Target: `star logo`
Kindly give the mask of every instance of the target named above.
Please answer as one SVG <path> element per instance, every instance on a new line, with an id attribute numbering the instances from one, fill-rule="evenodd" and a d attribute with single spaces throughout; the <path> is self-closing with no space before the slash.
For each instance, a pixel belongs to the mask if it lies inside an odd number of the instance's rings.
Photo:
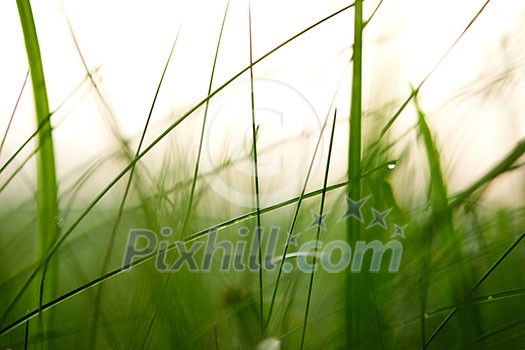
<path id="1" fill-rule="evenodd" d="M 402 238 L 406 238 L 404 234 L 404 231 L 408 225 L 409 224 L 407 224 L 403 226 L 399 226 L 395 224 L 394 223 L 395 231 L 392 236 L 392 238 L 398 237 L 398 236 Z"/>
<path id="2" fill-rule="evenodd" d="M 367 229 L 368 229 L 374 226 L 378 225 L 386 229 L 387 227 L 385 220 L 386 216 L 391 212 L 392 208 L 382 212 L 380 212 L 374 208 L 372 208 L 372 212 L 374 217 L 367 227 Z"/>
<path id="3" fill-rule="evenodd" d="M 297 240 L 300 234 L 301 233 L 297 234 L 290 233 L 287 238 L 287 240 L 286 245 L 288 246 L 292 245 L 296 247 L 298 247 L 298 243 Z"/>
<path id="4" fill-rule="evenodd" d="M 311 224 L 309 225 L 307 229 L 312 229 L 310 228 L 318 227 L 322 230 L 326 231 L 326 225 L 324 220 L 329 214 L 329 212 L 324 214 L 319 214 L 316 212 L 312 210 L 311 213 L 313 220 Z"/>
<path id="5" fill-rule="evenodd" d="M 362 208 L 365 203 L 367 202 L 370 197 L 371 196 L 368 196 L 358 201 L 353 201 L 350 197 L 346 197 L 347 206 L 347 210 L 339 220 L 339 222 L 347 219 L 351 217 L 355 217 L 358 221 L 363 222 L 362 212 Z"/>

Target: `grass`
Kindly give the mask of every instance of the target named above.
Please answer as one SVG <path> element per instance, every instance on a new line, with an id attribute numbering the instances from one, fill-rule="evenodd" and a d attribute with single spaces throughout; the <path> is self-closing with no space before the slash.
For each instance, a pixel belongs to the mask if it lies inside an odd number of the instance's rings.
<path id="1" fill-rule="evenodd" d="M 363 42 L 363 0 L 356 0 L 355 4 L 354 25 L 353 58 L 352 89 L 351 96 L 349 142 L 348 175 L 349 188 L 348 186 L 348 195 L 353 201 L 361 201 L 361 164 L 362 142 L 362 88 Z M 345 298 L 346 304 L 345 312 L 346 348 L 355 348 L 359 346 L 361 335 L 361 324 L 363 321 L 361 309 L 361 304 L 365 300 L 363 274 L 353 274 L 347 269 L 346 276 Z M 347 242 L 353 248 L 360 239 L 360 233 L 361 227 L 360 222 L 349 217 L 348 222 Z"/>
<path id="2" fill-rule="evenodd" d="M 59 217 L 57 180 L 55 164 L 55 157 L 51 121 L 47 119 L 50 114 L 46 85 L 38 37 L 29 0 L 19 0 L 17 5 L 24 36 L 25 43 L 31 75 L 35 105 L 37 126 L 42 123 L 42 127 L 38 133 L 38 141 L 40 149 L 37 158 L 37 182 L 38 194 L 37 198 L 38 216 L 38 255 L 41 259 L 56 240 L 59 234 L 57 222 Z M 57 269 L 58 263 L 55 259 L 52 264 L 47 264 L 42 270 L 39 297 L 40 308 L 45 301 L 55 297 L 58 280 Z M 45 322 L 42 318 L 40 326 L 41 333 L 45 333 Z M 47 318 L 48 322 L 52 322 L 51 318 Z"/>
<path id="3" fill-rule="evenodd" d="M 261 214 L 260 212 L 261 208 L 260 191 L 259 169 L 257 145 L 257 136 L 258 126 L 256 125 L 255 106 L 254 80 L 253 65 L 253 48 L 252 27 L 251 4 L 248 0 L 248 12 L 249 34 L 250 79 L 251 113 L 252 148 L 251 151 L 253 157 L 255 201 L 256 215 L 256 224 L 255 233 L 259 249 L 258 253 L 259 273 L 259 318 L 261 334 L 262 336 L 265 331 L 264 310 L 264 294 L 263 271 L 262 232 Z"/>
<path id="4" fill-rule="evenodd" d="M 240 5 L 227 2 L 221 19 L 205 96 L 164 124 L 154 125 L 177 39 L 169 52 L 139 135 L 123 136 L 119 117 L 101 88 L 98 69 L 92 70 L 69 23 L 69 29 L 86 77 L 65 100 L 87 85 L 117 145 L 106 153 L 84 162 L 67 176 L 57 178 L 53 146 L 54 131 L 62 124 L 51 125 L 51 118 L 61 107 L 50 112 L 36 28 L 29 1 L 17 0 L 33 86 L 37 120 L 35 131 L 26 139 L 21 138 L 11 147 L 23 86 L 3 134 L 0 195 L 10 199 L 9 190 L 17 189 L 30 161 L 36 156 L 36 198 L 22 198 L 12 208 L 5 199 L 0 206 L 2 229 L 0 251 L 5 257 L 16 250 L 17 256 L 3 262 L 0 272 L 0 346 L 8 348 L 114 348 L 315 349 L 319 348 L 350 349 L 440 349 L 519 348 L 525 336 L 523 329 L 523 251 L 525 204 L 509 205 L 495 202 L 489 194 L 509 178 L 523 172 L 524 138 L 519 134 L 516 143 L 474 180 L 458 189 L 450 178 L 449 148 L 434 111 L 426 107 L 424 96 L 427 83 L 475 24 L 491 2 L 484 3 L 428 73 L 402 98 L 382 108 L 367 105 L 366 90 L 367 41 L 363 38 L 364 28 L 383 24 L 372 19 L 382 13 L 383 0 L 368 9 L 361 0 L 337 10 L 301 30 L 256 58 L 259 41 L 255 13 L 259 7 L 249 5 L 243 34 L 250 52 L 245 52 L 247 66 L 227 77 L 220 77 L 221 59 L 230 59 L 227 43 L 232 15 Z M 331 22 L 353 15 L 351 74 L 341 73 L 339 85 L 328 87 L 334 93 L 322 108 L 325 115 L 319 126 L 295 138 L 268 144 L 262 93 L 257 88 L 257 77 L 269 74 L 265 65 L 279 50 L 301 44 Z M 243 154 L 225 154 L 223 163 L 208 172 L 202 170 L 207 128 L 213 115 L 238 79 L 250 81 L 246 133 L 248 147 Z M 209 273 L 189 271 L 188 264 L 174 274 L 156 271 L 159 261 L 172 263 L 183 256 L 175 240 L 181 240 L 185 250 L 211 238 L 213 231 L 237 247 L 254 245 L 257 268 L 241 272 L 220 270 L 221 260 L 232 253 L 222 245 Z M 342 250 L 327 260 L 322 253 L 328 242 L 347 242 L 354 259 L 359 256 L 358 241 L 399 242 L 403 250 L 399 272 L 388 273 L 388 261 L 395 253 L 386 252 L 379 272 L 352 272 L 349 267 L 333 274 L 322 268 L 303 271 L 287 269 L 302 262 L 324 267 L 346 257 Z M 289 145 L 299 144 L 302 151 L 292 157 L 304 159 L 304 169 L 297 173 L 297 188 L 280 201 L 266 206 L 263 200 L 279 183 L 261 175 L 262 155 L 288 150 Z M 154 251 L 134 260 L 129 269 L 121 266 L 130 228 L 150 229 L 163 244 L 161 253 Z M 218 196 L 212 188 L 213 180 L 229 178 L 253 197 L 253 208 L 241 208 Z M 347 214 L 346 197 L 355 201 L 366 198 L 360 212 L 361 220 Z M 275 244 L 274 270 L 262 269 L 264 252 Z M 414 124 L 394 137 L 399 121 L 413 112 Z M 313 239 L 322 243 L 305 252 L 298 248 Z M 244 178 L 238 167 L 248 163 L 252 174 Z M 351 99 L 341 97 L 344 85 L 351 88 Z M 196 139 L 189 147 L 181 143 L 187 134 Z M 363 266 L 371 265 L 372 254 L 364 253 Z M 270 228 L 283 229 L 273 242 Z M 349 119 L 335 117 L 340 110 L 349 112 Z M 250 253 L 246 250 L 238 258 L 248 261 Z M 173 227 L 173 232 L 163 235 L 162 227 Z M 202 250 L 196 253 L 197 260 L 205 257 Z M 314 221 L 321 217 L 327 229 Z M 474 99 L 477 93 L 457 98 Z M 152 166 L 158 156 L 160 167 Z"/>

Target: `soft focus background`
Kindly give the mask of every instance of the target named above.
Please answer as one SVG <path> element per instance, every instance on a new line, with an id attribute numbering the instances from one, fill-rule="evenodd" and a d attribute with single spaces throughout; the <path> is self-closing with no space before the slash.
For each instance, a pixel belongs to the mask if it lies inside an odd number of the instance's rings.
<path id="1" fill-rule="evenodd" d="M 37 138 L 21 148 L 37 127 L 31 81 L 22 89 L 29 66 L 16 1 L 0 2 L 0 137 L 4 140 L 0 153 L 0 296 L 1 348 L 131 348 L 254 348 L 264 338 L 277 338 L 283 349 L 299 348 L 310 275 L 297 271 L 283 275 L 275 292 L 276 272 L 264 272 L 263 309 L 268 314 L 273 294 L 276 305 L 266 333 L 260 335 L 258 272 L 219 272 L 221 256 L 215 258 L 213 272 L 160 274 L 151 260 L 124 273 L 104 276 L 120 267 L 130 228 L 148 228 L 159 235 L 162 227 L 172 228 L 171 242 L 219 226 L 221 239 L 250 240 L 237 234 L 239 227 L 255 228 L 255 209 L 249 70 L 242 74 L 176 126 L 138 162 L 128 192 L 126 175 L 95 203 L 98 194 L 128 165 L 136 152 L 171 46 L 177 41 L 152 112 L 142 150 L 207 96 L 221 25 L 225 19 L 210 91 L 217 89 L 250 64 L 250 36 L 247 1 L 231 1 L 225 16 L 226 1 L 31 1 L 42 57 L 53 128 L 59 207 L 56 223 L 65 239 L 53 257 L 57 286 L 42 302 L 57 301 L 43 313 L 49 317 L 43 327 L 37 316 L 8 330 L 4 328 L 38 308 L 38 278 L 25 285 L 39 260 L 37 232 Z M 437 334 L 427 348 L 519 348 L 524 342 L 525 303 L 524 246 L 519 244 L 506 254 L 525 229 L 525 174 L 523 167 L 524 116 L 525 2 L 492 0 L 455 45 L 458 38 L 486 1 L 366 0 L 364 7 L 365 19 L 377 11 L 364 31 L 363 196 L 372 196 L 364 209 L 364 230 L 372 218 L 371 208 L 390 211 L 387 228 L 375 227 L 366 231 L 367 238 L 388 242 L 395 225 L 406 225 L 403 260 L 399 273 L 369 274 L 361 344 L 366 349 L 420 348 L 422 335 Z M 337 115 L 328 185 L 344 184 L 348 167 L 348 120 L 350 101 L 353 12 L 350 8 L 309 30 L 253 66 L 262 208 L 270 208 L 261 216 L 262 227 L 282 227 L 277 255 L 281 255 L 303 185 L 308 193 L 322 189 L 334 110 Z M 251 2 L 253 61 L 331 13 L 350 5 L 348 1 L 256 1 Z M 305 348 L 341 348 L 344 343 L 343 315 L 344 291 L 341 275 L 319 271 L 315 276 Z M 326 193 L 327 228 L 322 241 L 345 238 L 345 225 L 337 220 L 346 211 L 343 185 Z M 320 192 L 305 198 L 296 218 L 300 244 L 314 238 L 310 210 L 319 211 Z M 435 206 L 438 174 L 444 179 L 450 218 L 441 218 Z M 425 83 L 378 143 L 382 129 L 423 79 Z M 437 152 L 430 152 L 420 115 L 424 114 Z M 455 306 L 459 311 L 443 327 L 439 326 Z M 202 158 L 197 158 L 201 131 L 203 135 Z M 475 283 L 490 270 L 490 275 L 479 286 Z M 320 147 L 314 157 L 315 146 L 321 133 Z M 200 165 L 197 178 L 194 172 L 197 159 Z M 304 186 L 310 164 L 313 172 Z M 497 261 L 501 262 L 494 271 L 488 269 Z M 85 284 L 99 278 L 97 286 Z M 10 303 L 24 285 L 24 292 Z M 80 287 L 75 295 L 66 294 Z"/>

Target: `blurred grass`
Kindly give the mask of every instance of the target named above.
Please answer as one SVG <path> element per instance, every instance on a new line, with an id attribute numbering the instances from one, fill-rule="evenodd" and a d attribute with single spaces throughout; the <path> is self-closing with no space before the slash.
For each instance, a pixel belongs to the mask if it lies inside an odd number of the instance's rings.
<path id="1" fill-rule="evenodd" d="M 525 207 L 510 208 L 485 200 L 483 191 L 510 172 L 522 172 L 523 139 L 477 180 L 458 193 L 449 195 L 443 149 L 418 98 L 423 82 L 404 101 L 396 114 L 380 113 L 369 130 L 363 127 L 361 99 L 361 56 L 360 33 L 369 21 L 363 21 L 359 2 L 356 7 L 352 109 L 350 120 L 350 175 L 329 174 L 328 168 L 336 124 L 334 119 L 322 185 L 310 178 L 315 157 L 323 157 L 315 151 L 299 194 L 275 205 L 247 211 L 232 206 L 204 184 L 197 187 L 197 179 L 217 177 L 233 168 L 235 158 L 208 174 L 199 174 L 199 155 L 195 163 L 176 148 L 176 132 L 195 132 L 181 124 L 203 105 L 205 109 L 197 153 L 201 152 L 207 111 L 211 98 L 248 70 L 253 83 L 253 66 L 296 38 L 352 6 L 345 7 L 297 34 L 262 56 L 218 88 L 211 90 L 222 30 L 219 35 L 207 96 L 167 128 L 142 150 L 142 144 L 153 110 L 154 100 L 136 152 L 132 152 L 116 126 L 114 137 L 122 141 L 116 149 L 90 162 L 61 181 L 60 201 L 65 230 L 59 241 L 38 255 L 32 233 L 40 230 L 39 207 L 28 199 L 15 209 L 0 205 L 2 228 L 0 254 L 16 257 L 2 262 L 0 271 L 1 317 L 0 326 L 0 347 L 38 348 L 42 343 L 51 348 L 100 348 L 253 349 L 265 338 L 279 339 L 283 349 L 350 348 L 383 349 L 397 348 L 460 349 L 520 348 L 525 338 L 521 314 L 525 311 L 523 278 Z M 248 243 L 253 235 L 243 236 L 238 231 L 245 226 L 254 235 L 261 221 L 283 229 L 276 245 L 281 264 L 273 271 L 220 272 L 221 254 L 215 257 L 212 272 L 193 273 L 186 269 L 164 276 L 155 269 L 155 252 L 135 261 L 129 272 L 120 268 L 129 228 L 150 228 L 158 234 L 161 226 L 173 226 L 174 235 L 182 234 L 187 247 L 208 237 L 211 228 L 217 229 L 221 239 Z M 387 273 L 387 260 L 379 273 L 351 274 L 349 281 L 321 269 L 314 274 L 282 272 L 284 262 L 293 262 L 297 249 L 290 246 L 288 236 L 298 234 L 299 244 L 320 237 L 320 228 L 309 230 L 311 211 L 323 213 L 327 207 L 327 229 L 322 238 L 326 242 L 349 236 L 346 223 L 337 221 L 345 212 L 343 203 L 349 187 L 352 199 L 371 196 L 363 208 L 364 224 L 376 219 L 371 208 L 387 212 L 388 230 L 378 225 L 361 227 L 357 219 L 351 229 L 351 243 L 359 238 L 353 233 L 361 231 L 363 239 L 392 240 L 393 224 L 405 226 L 404 253 L 399 273 Z M 425 157 L 418 169 L 429 169 L 424 190 L 417 196 L 424 207 L 410 208 L 398 197 L 403 190 L 392 178 L 413 176 L 404 168 L 409 152 L 396 152 L 397 141 L 389 140 L 388 130 L 411 100 L 416 106 L 417 124 L 408 131 L 420 134 Z M 42 307 L 30 291 L 36 290 L 35 278 L 50 259 L 57 263 L 58 281 L 54 295 L 44 298 Z M 132 174 L 148 152 L 156 152 L 161 141 L 170 142 L 159 173 Z M 90 179 L 109 173 L 104 189 L 93 200 Z M 36 136 L 48 132 L 46 140 L 52 141 L 48 113 L 39 120 Z M 252 87 L 252 147 L 256 148 L 257 130 L 254 115 L 257 93 Z M 52 316 L 54 322 L 40 329 L 32 322 L 41 313 Z M 171 262 L 179 257 L 172 242 L 165 253 Z M 127 196 L 134 176 L 137 196 Z M 100 99 L 105 101 L 93 77 L 88 75 Z M 265 149 L 254 150 L 245 156 L 249 159 Z M 322 139 L 332 104 L 318 140 Z M 267 319 L 260 320 L 266 307 L 270 310 Z M 128 183 L 118 183 L 129 172 Z M 14 163 L 1 169 L 12 170 Z M 59 196 L 55 182 L 55 199 Z"/>

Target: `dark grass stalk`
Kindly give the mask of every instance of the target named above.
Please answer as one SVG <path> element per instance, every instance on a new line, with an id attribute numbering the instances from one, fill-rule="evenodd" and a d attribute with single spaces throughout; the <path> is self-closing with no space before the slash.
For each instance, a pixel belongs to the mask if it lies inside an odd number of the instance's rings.
<path id="1" fill-rule="evenodd" d="M 1 142 L 0 143 L 0 155 L 2 151 L 13 120 L 15 115 L 24 90 L 29 76 L 30 71 L 28 70 L 25 76 L 25 78 L 18 96 L 14 107 L 8 122 L 8 125 L 6 126 L 6 130 L 3 137 Z"/>
<path id="2" fill-rule="evenodd" d="M 260 323 L 261 337 L 264 333 L 265 324 L 264 319 L 264 306 L 263 283 L 262 251 L 261 232 L 262 228 L 261 221 L 259 171 L 257 145 L 257 130 L 258 128 L 256 124 L 255 113 L 254 79 L 253 68 L 253 48 L 252 27 L 251 6 L 251 2 L 248 0 L 248 13 L 249 35 L 250 79 L 251 112 L 252 132 L 252 149 L 254 172 L 255 203 L 256 211 L 256 223 L 255 234 L 257 235 L 259 268 L 258 270 L 259 278 L 259 303 Z"/>
<path id="3" fill-rule="evenodd" d="M 24 344 L 24 350 L 26 350 L 28 349 L 29 331 L 29 320 L 25 323 L 25 327 Z"/>
<path id="4" fill-rule="evenodd" d="M 347 190 L 348 196 L 354 200 L 360 200 L 361 194 L 360 180 L 361 176 L 361 124 L 362 102 L 362 55 L 363 13 L 363 0 L 356 0 L 355 4 L 354 25 L 353 63 L 352 84 L 350 116 L 348 178 L 349 185 Z M 360 339 L 360 317 L 361 309 L 360 307 L 362 291 L 362 280 L 360 274 L 352 274 L 349 268 L 345 277 L 345 323 L 346 349 L 355 348 L 359 347 Z M 352 248 L 360 238 L 360 222 L 350 217 L 347 222 L 347 242 Z"/>
<path id="5" fill-rule="evenodd" d="M 205 101 L 205 108 L 199 141 L 197 156 L 195 163 L 193 175 L 191 182 L 190 194 L 184 218 L 181 235 L 183 239 L 185 237 L 188 230 L 193 212 L 193 206 L 195 198 L 195 193 L 197 181 L 199 177 L 199 173 L 200 163 L 204 141 L 205 131 L 207 120 L 210 100 Z M 228 0 L 224 13 L 218 38 L 208 87 L 207 94 L 208 96 L 212 91 L 217 61 L 223 33 L 229 8 L 230 1 Z M 159 302 L 155 307 L 152 317 L 148 323 L 142 345 L 142 349 L 146 347 L 151 335 L 152 330 L 159 311 Z M 163 296 L 168 285 L 171 274 L 167 274 L 159 295 Z"/>
<path id="6" fill-rule="evenodd" d="M 521 242 L 525 237 L 525 232 L 523 232 L 505 251 L 487 271 L 483 275 L 478 281 L 471 289 L 464 300 L 462 304 L 466 304 L 470 299 L 474 293 L 479 287 L 492 273 L 509 255 Z M 458 311 L 458 307 L 456 306 L 449 312 L 445 318 L 439 325 L 425 343 L 425 347 L 429 345 Z"/>
<path id="7" fill-rule="evenodd" d="M 304 349 L 304 345 L 305 341 L 307 328 L 310 305 L 312 294 L 315 272 L 315 268 L 316 264 L 318 247 L 316 245 L 314 250 L 312 266 L 313 266 L 310 276 L 308 288 L 307 299 L 304 316 L 303 323 L 303 327 L 301 336 L 300 349 Z M 319 212 L 320 217 L 322 218 L 324 212 L 324 208 L 326 195 L 326 189 L 328 184 L 328 180 L 331 157 L 337 117 L 337 108 L 334 113 L 334 116 L 329 145 L 327 160 L 323 185 L 321 196 L 321 200 Z M 316 241 L 320 241 L 320 235 L 321 225 L 317 225 L 316 236 Z"/>
<path id="8" fill-rule="evenodd" d="M 122 217 L 126 201 L 128 197 L 135 172 L 136 167 L 136 163 L 134 163 L 130 170 L 124 193 L 120 202 L 117 217 L 114 223 L 109 243 L 104 260 L 101 272 L 101 275 L 105 273 L 109 267 L 117 233 Z M 139 155 L 141 151 L 153 113 L 162 84 L 178 40 L 180 32 L 179 30 L 170 51 L 163 70 L 144 126 L 137 149 L 135 153 L 135 158 Z M 100 285 L 96 293 L 94 307 L 94 316 L 91 328 L 90 337 L 90 348 L 96 348 L 97 332 L 100 307 L 102 292 L 102 285 Z"/>
<path id="9" fill-rule="evenodd" d="M 32 81 L 36 113 L 37 124 L 43 123 L 43 126 L 38 135 L 40 150 L 37 161 L 37 185 L 39 194 L 37 198 L 38 216 L 38 256 L 41 260 L 48 250 L 55 242 L 59 233 L 56 223 L 58 216 L 58 196 L 54 149 L 51 124 L 49 120 L 43 122 L 50 114 L 48 98 L 39 43 L 31 6 L 29 0 L 17 0 L 17 5 L 23 32 Z M 51 299 L 55 296 L 58 280 L 57 270 L 58 264 L 56 258 L 53 263 L 42 270 L 40 288 L 39 305 L 42 306 L 44 299 Z M 42 335 L 42 348 L 45 330 L 45 321 L 42 317 L 40 327 Z M 53 322 L 50 318 L 46 322 Z"/>
<path id="10" fill-rule="evenodd" d="M 4 311 L 0 320 L 4 321 L 6 317 L 10 312 L 15 304 L 20 298 L 37 274 L 47 261 L 57 252 L 60 247 L 69 236 L 97 204 L 124 176 L 131 168 L 136 163 L 147 154 L 173 130 L 197 110 L 221 91 L 249 70 L 250 67 L 254 66 L 267 58 L 274 53 L 294 40 L 327 21 L 353 7 L 353 3 L 327 16 L 301 31 L 291 37 L 264 54 L 250 65 L 244 68 L 229 79 L 210 94 L 195 105 L 182 115 L 159 135 L 136 157 L 129 162 L 107 185 L 92 201 L 73 223 L 46 253 L 44 257 L 40 259 L 35 268 L 20 289 L 9 303 Z"/>

